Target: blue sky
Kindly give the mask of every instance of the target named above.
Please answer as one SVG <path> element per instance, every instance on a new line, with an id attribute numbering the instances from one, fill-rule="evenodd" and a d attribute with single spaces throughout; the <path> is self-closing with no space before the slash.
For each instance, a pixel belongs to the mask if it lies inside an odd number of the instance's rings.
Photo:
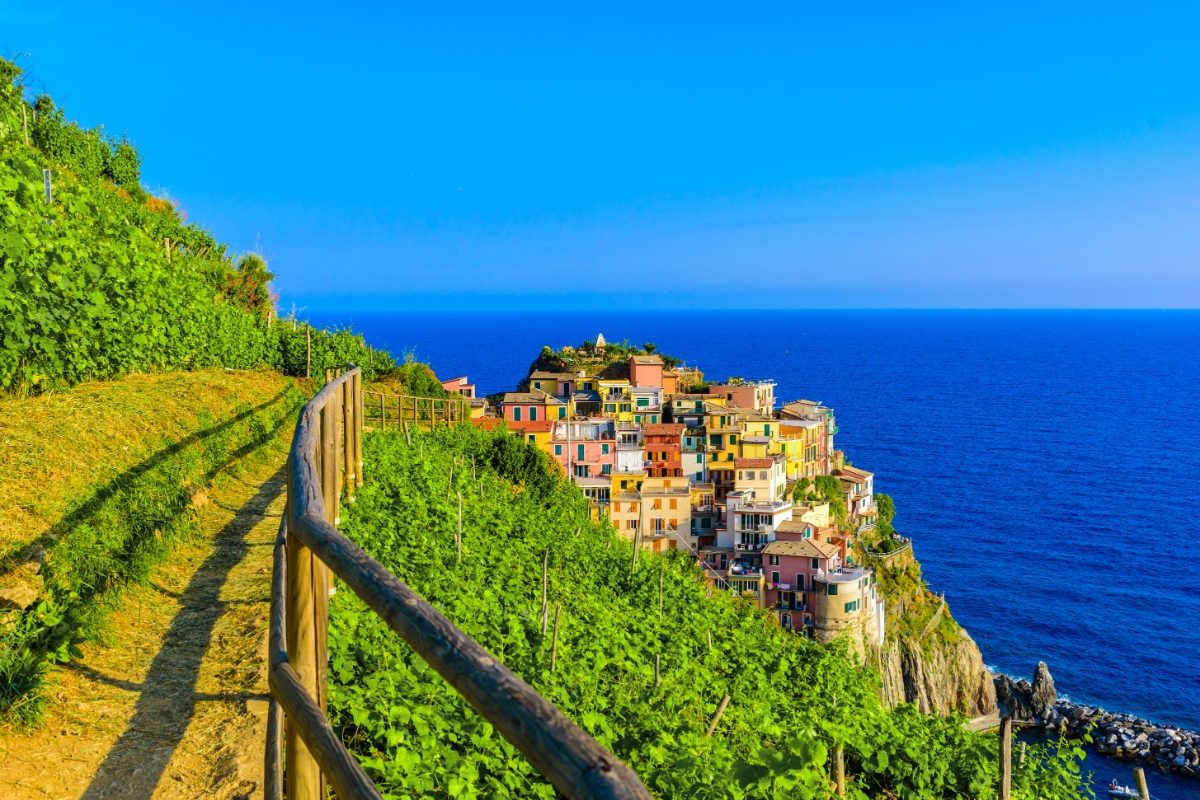
<path id="1" fill-rule="evenodd" d="M 13 56 L 79 121 L 130 134 L 144 156 L 144 183 L 179 200 L 190 216 L 239 250 L 261 249 L 277 272 L 282 301 L 316 311 L 363 308 L 948 307 L 1200 307 L 1200 6 L 1193 4 L 927 4 L 901 10 L 894 4 L 470 4 L 22 3 L 0 0 L 0 52 Z"/>

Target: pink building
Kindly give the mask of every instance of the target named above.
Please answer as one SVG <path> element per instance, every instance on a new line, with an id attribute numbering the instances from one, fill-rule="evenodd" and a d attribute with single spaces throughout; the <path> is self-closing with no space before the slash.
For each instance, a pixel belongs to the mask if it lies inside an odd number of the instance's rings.
<path id="1" fill-rule="evenodd" d="M 764 605 L 777 614 L 781 625 L 787 630 L 811 628 L 813 622 L 815 581 L 841 567 L 841 558 L 835 545 L 810 539 L 790 539 L 778 538 L 762 550 L 764 576 L 766 580 Z M 779 531 L 778 536 L 789 535 Z"/>
<path id="2" fill-rule="evenodd" d="M 534 392 L 511 392 L 504 394 L 499 406 L 503 418 L 509 422 L 537 422 L 551 418 L 547 411 L 547 395 L 539 391 Z"/>
<path id="3" fill-rule="evenodd" d="M 617 444 L 615 436 L 615 425 L 612 419 L 591 418 L 584 420 L 558 420 L 554 422 L 551 438 L 551 449 L 553 457 L 569 475 L 579 478 L 590 478 L 610 475 L 615 469 L 617 458 Z"/>
<path id="4" fill-rule="evenodd" d="M 630 382 L 633 387 L 663 387 L 663 362 L 661 357 L 656 355 L 635 355 L 630 358 Z"/>
<path id="5" fill-rule="evenodd" d="M 465 375 L 455 378 L 441 381 L 442 388 L 449 393 L 455 394 L 456 393 L 466 398 L 475 398 L 475 385 L 470 383 Z"/>

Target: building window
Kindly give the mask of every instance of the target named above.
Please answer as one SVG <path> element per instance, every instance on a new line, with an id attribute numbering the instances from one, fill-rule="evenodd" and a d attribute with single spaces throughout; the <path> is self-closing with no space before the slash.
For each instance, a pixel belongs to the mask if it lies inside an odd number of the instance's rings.
<path id="1" fill-rule="evenodd" d="M 521 421 L 522 417 L 521 412 L 521 407 L 517 406 L 513 406 L 513 421 Z"/>
<path id="2" fill-rule="evenodd" d="M 729 435 L 729 444 L 733 445 L 737 444 L 737 439 L 736 435 Z"/>
<path id="3" fill-rule="evenodd" d="M 857 611 L 859 607 L 859 600 L 854 600 L 844 604 L 844 609 L 846 613 L 851 613 Z"/>
<path id="4" fill-rule="evenodd" d="M 812 558 L 811 561 L 811 568 L 815 570 L 819 568 L 818 559 L 816 558 Z"/>
<path id="5" fill-rule="evenodd" d="M 759 480 L 766 480 L 767 478 L 767 472 L 765 471 L 760 471 L 759 474 Z"/>
<path id="6" fill-rule="evenodd" d="M 771 566 L 775 566 L 779 564 L 779 557 L 776 555 L 769 555 L 769 563 Z"/>
<path id="7" fill-rule="evenodd" d="M 804 575 L 803 573 L 796 573 L 796 591 L 804 591 L 805 586 Z"/>
<path id="8" fill-rule="evenodd" d="M 557 415 L 559 419 L 564 419 L 566 416 L 566 406 L 559 406 Z"/>
<path id="9" fill-rule="evenodd" d="M 529 434 L 528 437 L 528 441 L 531 443 L 536 443 L 536 436 L 533 434 Z"/>
<path id="10" fill-rule="evenodd" d="M 603 455 L 609 455 L 609 443 L 602 443 L 601 447 L 601 451 Z"/>
<path id="11" fill-rule="evenodd" d="M 642 417 L 640 414 L 634 416 L 634 420 L 636 424 L 641 424 L 642 422 Z"/>
<path id="12" fill-rule="evenodd" d="M 554 452 L 555 456 L 561 456 L 563 451 L 562 450 L 562 445 L 556 444 L 554 447 Z"/>
<path id="13" fill-rule="evenodd" d="M 771 571 L 771 582 L 775 584 L 780 584 L 780 573 L 777 571 Z"/>
<path id="14" fill-rule="evenodd" d="M 604 407 L 606 413 L 616 413 L 616 403 L 606 403 Z"/>
<path id="15" fill-rule="evenodd" d="M 529 421 L 537 421 L 537 407 L 532 405 L 529 409 Z"/>
<path id="16" fill-rule="evenodd" d="M 832 584 L 828 584 L 827 591 L 827 595 L 834 596 L 838 594 L 837 588 L 837 584 L 830 583 Z"/>
<path id="17" fill-rule="evenodd" d="M 585 457 L 585 445 L 579 444 L 577 447 L 577 460 L 583 461 Z"/>

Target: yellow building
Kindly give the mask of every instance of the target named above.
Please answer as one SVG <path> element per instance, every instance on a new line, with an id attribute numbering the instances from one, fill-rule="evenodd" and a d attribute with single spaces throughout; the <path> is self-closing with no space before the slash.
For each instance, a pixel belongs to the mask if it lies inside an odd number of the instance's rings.
<path id="1" fill-rule="evenodd" d="M 778 421 L 781 449 L 787 460 L 787 472 L 789 480 L 812 479 L 824 473 L 825 462 L 824 455 L 824 426 L 821 422 L 812 420 L 783 420 Z"/>
<path id="2" fill-rule="evenodd" d="M 610 495 L 609 515 L 619 535 L 631 541 L 641 531 L 642 546 L 656 552 L 688 545 L 691 527 L 691 491 L 688 479 L 683 477 L 644 477 L 639 491 L 613 491 Z"/>

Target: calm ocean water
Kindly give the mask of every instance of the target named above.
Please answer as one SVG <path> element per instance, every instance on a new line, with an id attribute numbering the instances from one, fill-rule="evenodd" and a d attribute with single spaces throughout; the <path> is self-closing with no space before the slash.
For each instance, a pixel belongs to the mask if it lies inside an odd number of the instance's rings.
<path id="1" fill-rule="evenodd" d="M 840 428 L 837 443 L 854 463 L 875 471 L 877 490 L 894 495 L 898 528 L 913 538 L 926 578 L 976 640 L 991 668 L 1028 677 L 1039 659 L 1048 662 L 1060 692 L 1075 699 L 1200 731 L 1200 487 L 1200 312 L 914 311 L 726 312 L 707 311 L 514 315 L 312 314 L 314 324 L 347 323 L 397 354 L 410 350 L 445 377 L 467 373 L 484 393 L 514 388 L 543 344 L 576 344 L 601 332 L 610 340 L 648 341 L 717 377 L 775 378 L 778 399 L 811 398 L 835 407 Z M 1156 798 L 1200 796 L 1200 785 L 1153 776 Z M 1128 777 L 1128 770 L 1091 758 L 1098 775 Z"/>

